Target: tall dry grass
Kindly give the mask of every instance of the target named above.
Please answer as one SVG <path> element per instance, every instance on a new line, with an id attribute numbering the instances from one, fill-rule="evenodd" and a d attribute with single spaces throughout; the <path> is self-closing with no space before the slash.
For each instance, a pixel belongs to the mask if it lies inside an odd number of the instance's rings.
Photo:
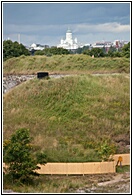
<path id="1" fill-rule="evenodd" d="M 123 58 L 112 58 L 108 57 L 104 58 L 90 58 L 92 57 L 85 55 L 81 54 L 79 55 L 56 55 L 51 57 L 41 56 L 26 56 L 22 55 L 21 57 L 16 57 L 9 59 L 3 63 L 3 70 L 4 74 L 35 74 L 39 71 L 47 71 L 51 73 L 93 73 L 100 72 L 104 73 L 109 72 L 129 73 L 130 71 L 130 59 L 122 57 Z"/>
<path id="2" fill-rule="evenodd" d="M 35 79 L 28 81 L 16 87 L 4 95 L 3 102 L 3 133 L 4 139 L 9 138 L 12 133 L 17 129 L 22 127 L 29 128 L 34 139 L 33 142 L 36 146 L 36 150 L 43 151 L 47 154 L 48 161 L 62 162 L 99 161 L 98 153 L 97 150 L 103 141 L 107 140 L 113 144 L 115 144 L 117 148 L 117 152 L 120 152 L 120 148 L 117 138 L 121 138 L 124 143 L 124 145 L 129 144 L 130 138 L 130 82 L 128 77 L 127 79 L 124 75 L 114 76 L 99 76 L 81 75 L 79 76 L 71 76 L 58 79 L 41 80 Z"/>

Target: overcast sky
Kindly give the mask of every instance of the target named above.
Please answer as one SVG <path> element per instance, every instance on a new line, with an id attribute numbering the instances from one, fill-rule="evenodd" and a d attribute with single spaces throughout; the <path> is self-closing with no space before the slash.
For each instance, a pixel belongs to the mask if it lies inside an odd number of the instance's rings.
<path id="1" fill-rule="evenodd" d="M 51 46 L 55 46 L 59 44 L 61 38 L 65 39 L 65 35 L 68 28 L 70 28 L 73 34 L 73 38 L 77 38 L 78 41 L 84 44 L 91 43 L 98 41 L 108 41 L 121 40 L 130 41 L 130 3 L 125 1 L 126 2 L 114 3 L 105 2 L 103 3 L 91 3 L 87 2 L 85 3 L 81 2 L 71 3 L 59 3 L 55 2 L 43 3 L 45 2 L 37 3 L 18 3 L 14 2 L 8 3 L 3 3 L 3 40 L 11 39 L 13 41 L 18 41 L 18 34 L 20 34 L 20 39 L 21 43 L 27 46 L 31 45 L 33 43 L 43 44 L 47 44 Z"/>

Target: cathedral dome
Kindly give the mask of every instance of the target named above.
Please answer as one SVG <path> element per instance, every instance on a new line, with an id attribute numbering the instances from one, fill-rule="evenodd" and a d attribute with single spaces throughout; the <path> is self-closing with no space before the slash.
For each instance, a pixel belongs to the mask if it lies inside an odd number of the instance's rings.
<path id="1" fill-rule="evenodd" d="M 36 44 L 34 43 L 30 46 L 34 48 L 35 46 L 36 48 Z"/>
<path id="2" fill-rule="evenodd" d="M 70 29 L 69 30 L 68 28 L 67 33 L 72 33 Z"/>
<path id="3" fill-rule="evenodd" d="M 80 43 L 77 42 L 77 38 L 73 39 L 72 36 L 72 32 L 68 27 L 68 30 L 66 32 L 66 39 L 64 40 L 65 39 L 61 39 L 61 41 L 59 45 L 57 45 L 58 49 L 60 47 L 64 48 L 68 50 L 74 50 L 80 47 Z"/>

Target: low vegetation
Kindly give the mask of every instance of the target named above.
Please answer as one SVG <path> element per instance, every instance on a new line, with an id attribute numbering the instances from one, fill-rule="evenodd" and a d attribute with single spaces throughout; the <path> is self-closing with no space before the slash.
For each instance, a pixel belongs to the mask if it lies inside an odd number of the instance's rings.
<path id="1" fill-rule="evenodd" d="M 117 173 L 121 173 L 130 172 L 130 166 L 124 165 L 126 166 L 118 166 L 116 167 L 116 171 Z"/>
<path id="2" fill-rule="evenodd" d="M 49 162 L 83 162 L 107 160 L 110 154 L 115 153 L 128 153 L 129 149 L 125 147 L 130 144 L 130 82 L 129 75 L 124 73 L 130 73 L 130 59 L 122 57 L 120 58 L 92 58 L 87 55 L 54 55 L 50 57 L 46 56 L 23 56 L 11 58 L 5 61 L 3 65 L 3 74 L 35 74 L 39 71 L 47 71 L 50 73 L 76 74 L 78 75 L 55 79 L 33 79 L 19 85 L 3 95 L 3 136 L 4 144 L 8 145 L 11 137 L 15 130 L 29 130 L 29 134 L 33 139 L 31 145 L 35 147 L 32 153 L 33 158 L 37 155 L 39 162 L 44 158 Z M 90 191 L 93 185 L 99 182 L 110 180 L 116 174 L 100 175 L 78 176 L 52 176 L 42 175 L 34 177 L 32 181 L 28 181 L 28 184 L 14 183 L 9 175 L 4 174 L 3 179 L 3 185 L 4 189 L 11 189 L 16 192 L 29 193 L 62 193 L 75 192 L 82 188 L 89 187 Z M 116 75 L 93 76 L 89 73 L 115 73 L 120 73 Z M 116 168 L 118 173 L 125 172 L 129 172 L 129 166 Z M 11 158 L 7 156 L 7 161 Z M 114 187 L 112 190 L 116 190 Z M 25 153 L 22 148 L 23 153 Z M 121 191 L 121 183 L 120 188 Z"/>
<path id="3" fill-rule="evenodd" d="M 86 193 L 113 193 L 129 193 L 130 190 L 126 191 L 126 185 L 131 182 L 127 182 L 124 180 L 128 177 L 125 175 L 122 177 L 121 175 L 121 181 L 119 182 L 113 183 L 110 185 L 101 187 L 102 189 L 99 188 L 97 184 L 101 182 L 105 182 L 113 180 L 114 178 L 117 174 L 105 174 L 99 175 L 101 174 L 96 174 L 94 175 L 87 175 L 83 176 L 81 175 L 75 176 L 71 175 L 67 176 L 62 175 L 56 176 L 58 175 L 53 176 L 47 175 L 39 175 L 41 176 L 35 178 L 30 184 L 26 185 L 19 186 L 15 183 L 11 183 L 10 179 L 4 176 L 4 189 L 12 190 L 19 193 L 45 193 L 43 194 L 50 193 L 78 193 L 78 189 L 79 190 L 85 190 Z M 123 173 L 124 175 L 124 171 L 129 172 L 130 170 L 130 166 L 123 166 Z M 82 193 L 79 192 L 81 195 Z"/>
<path id="4" fill-rule="evenodd" d="M 14 57 L 9 59 L 3 63 L 3 73 L 6 74 L 35 74 L 39 71 L 47 71 L 51 73 L 67 73 L 71 74 L 76 73 L 82 74 L 80 73 L 110 73 L 114 72 L 121 73 L 129 73 L 130 71 L 130 59 L 124 57 L 118 58 L 105 57 L 107 58 L 93 58 L 87 55 L 79 54 L 81 55 L 72 55 L 68 54 L 70 55 L 54 55 L 50 57 L 46 56 L 38 56 L 40 55 L 34 56 L 26 56 L 22 55 L 21 57 Z"/>
<path id="5" fill-rule="evenodd" d="M 103 152 L 102 155 L 104 144 L 107 149 L 115 149 L 116 153 L 121 153 L 128 152 L 125 146 L 129 144 L 130 138 L 130 110 L 129 79 L 125 75 L 103 76 L 99 76 L 83 75 L 78 76 L 71 76 L 58 79 L 51 79 L 47 80 L 43 79 L 39 80 L 37 78 L 26 82 L 18 86 L 7 93 L 4 96 L 3 108 L 4 112 L 3 130 L 4 140 L 9 138 L 13 132 L 13 131 L 23 127 L 30 129 L 30 135 L 34 138 L 33 143 L 37 146 L 35 151 L 43 151 L 47 156 L 47 162 L 74 162 L 97 161 L 102 160 Z"/>

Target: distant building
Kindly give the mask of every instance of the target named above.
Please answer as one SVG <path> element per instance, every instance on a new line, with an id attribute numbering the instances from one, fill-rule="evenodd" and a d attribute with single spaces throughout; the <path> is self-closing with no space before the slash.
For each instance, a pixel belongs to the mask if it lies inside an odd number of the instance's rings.
<path id="1" fill-rule="evenodd" d="M 108 41 L 103 41 L 101 42 L 97 42 L 92 44 L 91 47 L 92 48 L 104 48 L 107 54 L 108 52 L 110 47 L 113 45 L 112 42 Z"/>
<path id="2" fill-rule="evenodd" d="M 96 42 L 91 45 L 91 48 L 104 48 L 107 53 L 108 53 L 108 52 L 111 46 L 112 47 L 113 47 L 117 49 L 122 48 L 126 43 L 127 45 L 128 41 L 124 41 L 116 40 L 114 42 L 108 41 L 106 41 Z"/>
<path id="3" fill-rule="evenodd" d="M 129 41 L 123 41 L 125 40 L 119 41 L 121 40 L 116 40 L 113 42 L 113 46 L 116 48 L 120 48 L 124 46 L 126 43 L 127 45 Z"/>
<path id="4" fill-rule="evenodd" d="M 48 45 L 44 45 L 38 44 L 32 43 L 34 44 L 31 44 L 29 48 L 28 47 L 29 51 L 36 50 L 34 51 L 41 50 L 42 50 L 46 48 L 50 48 L 49 47 Z"/>
<path id="5" fill-rule="evenodd" d="M 108 41 L 103 41 L 105 42 L 97 42 L 93 44 L 92 45 L 93 48 L 101 48 L 105 47 L 106 48 L 107 47 L 108 48 L 112 46 L 112 42 Z"/>
<path id="6" fill-rule="evenodd" d="M 78 43 L 77 38 L 73 39 L 72 37 L 72 33 L 70 29 L 68 29 L 66 33 L 66 39 L 61 39 L 60 43 L 61 44 L 57 45 L 57 48 L 61 47 L 62 48 L 70 50 L 74 50 L 80 48 L 82 48 L 84 46 L 80 43 Z"/>

